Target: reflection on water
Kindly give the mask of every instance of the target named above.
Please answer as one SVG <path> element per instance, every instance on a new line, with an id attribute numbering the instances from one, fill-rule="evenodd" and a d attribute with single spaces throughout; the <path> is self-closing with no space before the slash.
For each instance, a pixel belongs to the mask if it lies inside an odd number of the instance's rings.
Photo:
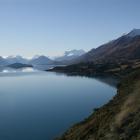
<path id="1" fill-rule="evenodd" d="M 22 72 L 31 72 L 38 71 L 36 69 L 29 67 L 16 69 L 14 68 L 4 67 L 0 67 L 0 72 L 3 73 L 9 73 Z"/>
<path id="2" fill-rule="evenodd" d="M 74 74 L 70 75 L 72 74 L 63 73 L 59 72 L 61 73 L 57 72 L 52 72 L 55 73 L 57 75 L 61 75 L 59 76 L 64 75 L 70 77 L 79 77 L 83 78 L 81 77 L 86 78 L 95 79 L 108 85 L 112 87 L 115 87 L 115 89 L 120 81 L 120 79 L 118 77 L 106 75 L 100 75 L 102 76 L 96 75 L 85 75 L 87 74 L 83 75 L 85 74 L 79 75 L 81 74 L 76 74 L 72 75 Z"/>
<path id="3" fill-rule="evenodd" d="M 51 69 L 57 66 L 65 66 L 63 65 L 34 65 L 34 68 L 40 70 L 46 70 Z"/>
<path id="4" fill-rule="evenodd" d="M 20 70 L 20 71 L 25 72 L 31 72 L 38 71 L 32 68 L 23 68 L 21 69 Z"/>
<path id="5" fill-rule="evenodd" d="M 19 75 L 34 74 L 36 72 L 44 72 L 42 71 L 46 72 L 44 70 L 50 69 L 54 67 L 54 65 L 38 65 L 34 66 L 32 69 L 32 67 L 20 68 L 18 69 L 6 67 L 0 67 L 0 77 L 2 74 L 2 76 L 6 75 L 5 76 L 9 75 L 8 76 L 10 75 L 13 76 L 15 75 L 15 76 Z M 71 75 L 63 73 L 52 72 L 50 73 L 55 73 L 53 74 L 60 76 L 58 75 L 72 76 L 76 77 L 78 76 L 83 77 L 92 78 L 96 79 L 113 87 L 116 87 L 119 82 L 119 81 L 120 80 L 115 77 L 107 76 L 103 75 L 105 76 L 101 75 L 103 76 L 97 76 L 93 75 L 95 76 L 83 75 Z"/>
<path id="6" fill-rule="evenodd" d="M 116 93 L 116 88 L 113 87 L 107 84 L 109 80 L 102 80 L 105 78 L 100 79 L 83 76 L 68 76 L 64 74 L 60 74 L 51 72 L 45 72 L 30 68 L 18 69 L 5 68 L 7 69 L 1 69 L 0 76 L 0 140 L 51 140 L 55 137 L 61 134 L 68 128 L 73 124 L 82 120 L 86 117 L 91 113 L 93 109 L 101 106 L 109 101 Z"/>
<path id="7" fill-rule="evenodd" d="M 0 67 L 0 77 L 8 77 L 19 76 L 32 75 L 40 72 L 38 71 L 40 70 L 35 69 L 30 67 L 17 69 L 6 67 Z"/>
<path id="8" fill-rule="evenodd" d="M 50 69 L 51 69 L 57 66 L 57 65 L 34 65 L 33 68 L 31 67 L 18 68 L 14 68 L 1 66 L 0 68 L 0 72 L 8 73 L 17 72 L 33 72 L 39 70 L 44 71 Z M 63 65 L 58 65 L 60 66 L 65 66 Z"/>

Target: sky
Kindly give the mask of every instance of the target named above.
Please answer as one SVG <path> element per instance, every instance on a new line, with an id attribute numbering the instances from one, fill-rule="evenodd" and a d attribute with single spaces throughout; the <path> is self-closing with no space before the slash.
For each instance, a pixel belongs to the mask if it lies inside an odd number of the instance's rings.
<path id="1" fill-rule="evenodd" d="M 41 55 L 54 56 L 61 55 L 64 51 L 68 50 L 77 49 L 83 49 L 87 51 L 120 36 L 124 33 L 127 33 L 134 28 L 140 29 L 140 0 L 0 0 L 0 56 L 17 55 L 22 55 L 26 57 L 31 57 L 37 54 Z"/>

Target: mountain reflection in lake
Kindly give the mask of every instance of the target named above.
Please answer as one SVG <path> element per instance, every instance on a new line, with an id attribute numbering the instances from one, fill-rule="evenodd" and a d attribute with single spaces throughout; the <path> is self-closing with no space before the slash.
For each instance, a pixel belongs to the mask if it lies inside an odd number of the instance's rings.
<path id="1" fill-rule="evenodd" d="M 17 69 L 13 72 L 9 71 L 1 71 L 0 76 L 0 115 L 0 139 L 3 140 L 51 140 L 55 137 L 61 134 L 68 128 L 73 124 L 82 120 L 90 114 L 93 110 L 93 109 L 101 106 L 109 101 L 116 93 L 116 88 L 104 83 L 106 81 L 100 79 L 100 81 L 95 78 L 90 78 L 82 76 L 68 76 L 64 74 L 53 73 L 40 71 L 32 69 Z"/>

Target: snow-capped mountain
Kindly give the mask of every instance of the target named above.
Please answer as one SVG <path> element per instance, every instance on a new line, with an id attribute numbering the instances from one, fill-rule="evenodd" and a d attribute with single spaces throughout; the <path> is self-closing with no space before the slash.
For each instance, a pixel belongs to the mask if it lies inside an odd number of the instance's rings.
<path id="1" fill-rule="evenodd" d="M 43 56 L 36 56 L 32 58 L 29 62 L 29 64 L 36 65 L 48 65 L 53 64 L 54 61 L 45 56 L 41 55 Z"/>
<path id="2" fill-rule="evenodd" d="M 22 57 L 23 56 L 8 56 L 6 59 L 6 60 L 9 64 L 20 63 L 24 64 L 28 64 L 28 60 L 27 59 Z"/>
<path id="3" fill-rule="evenodd" d="M 127 34 L 127 36 L 132 37 L 134 37 L 140 35 L 140 29 L 133 29 L 132 31 Z"/>
<path id="4" fill-rule="evenodd" d="M 65 52 L 62 56 L 58 57 L 55 58 L 56 61 L 66 61 L 71 60 L 80 56 L 86 53 L 85 52 L 85 51 L 81 49 L 82 50 L 75 50 L 65 51 Z"/>
<path id="5" fill-rule="evenodd" d="M 80 56 L 85 53 L 85 51 L 81 49 L 79 50 L 75 50 L 65 51 L 64 55 L 67 56 Z"/>

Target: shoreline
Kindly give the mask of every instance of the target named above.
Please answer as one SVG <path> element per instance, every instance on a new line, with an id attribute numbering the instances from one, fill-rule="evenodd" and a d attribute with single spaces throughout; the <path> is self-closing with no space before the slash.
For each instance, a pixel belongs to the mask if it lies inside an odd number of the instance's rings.
<path id="1" fill-rule="evenodd" d="M 140 70 L 136 69 L 122 77 L 121 81 L 118 85 L 117 89 L 117 93 L 112 100 L 111 100 L 106 104 L 100 108 L 95 110 L 90 116 L 83 121 L 74 125 L 69 129 L 60 137 L 55 139 L 56 140 L 132 140 L 139 140 L 140 138 L 140 134 L 133 131 L 137 131 L 140 130 L 140 127 L 138 127 L 136 121 L 135 120 L 136 117 L 140 116 L 140 113 L 137 112 L 140 111 L 140 103 L 139 99 L 137 102 L 137 98 L 140 97 L 139 93 L 140 81 L 139 83 L 140 79 L 139 73 L 140 75 Z M 131 109 L 129 106 L 132 105 Z M 139 120 L 139 124 L 140 126 L 140 121 Z M 133 126 L 132 128 L 129 126 Z M 133 106 L 134 104 L 135 108 Z M 136 129 L 137 126 L 138 128 Z"/>

